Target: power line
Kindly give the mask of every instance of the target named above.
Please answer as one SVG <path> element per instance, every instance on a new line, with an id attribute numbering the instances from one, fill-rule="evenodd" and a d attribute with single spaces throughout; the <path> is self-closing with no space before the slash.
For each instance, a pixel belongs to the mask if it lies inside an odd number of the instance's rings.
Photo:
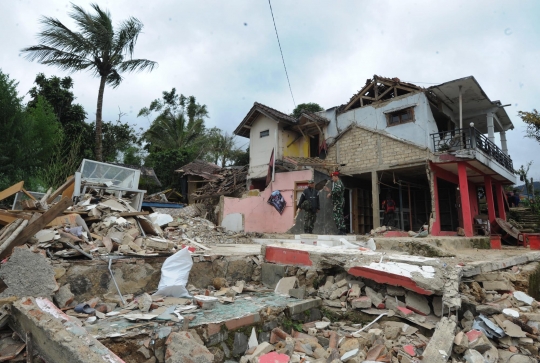
<path id="1" fill-rule="evenodd" d="M 268 0 L 271 12 L 273 22 L 279 47 L 284 67 L 289 87 L 294 106 L 295 106 L 296 109 L 296 105 L 292 90 L 292 89 L 289 78 L 285 63 L 283 54 L 280 42 L 276 25 L 270 0 Z"/>

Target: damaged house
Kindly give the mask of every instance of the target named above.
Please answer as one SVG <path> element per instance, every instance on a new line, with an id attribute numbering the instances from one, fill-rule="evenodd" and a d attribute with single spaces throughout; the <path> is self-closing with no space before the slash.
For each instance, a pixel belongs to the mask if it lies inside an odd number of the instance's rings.
<path id="1" fill-rule="evenodd" d="M 506 132 L 514 127 L 501 102 L 490 100 L 475 78 L 471 76 L 424 88 L 392 78 L 375 76 L 345 104 L 316 114 L 304 113 L 297 119 L 259 103 L 254 105 L 236 129 L 234 134 L 250 139 L 250 162 L 247 187 L 260 191 L 242 199 L 224 198 L 222 207 L 224 220 L 242 220 L 245 231 L 273 232 L 300 231 L 301 219 L 295 226 L 296 203 L 308 180 L 314 177 L 319 190 L 327 179 L 329 171 L 340 170 L 346 188 L 345 215 L 350 233 L 364 234 L 381 225 L 383 218 L 382 202 L 389 196 L 396 202 L 395 225 L 400 230 L 417 230 L 428 224 L 432 235 L 463 235 L 488 234 L 489 223 L 494 224 L 497 218 L 505 219 L 503 186 L 515 184 L 515 175 L 506 140 Z M 327 199 L 321 194 L 322 209 L 314 233 L 331 234 L 335 232 Z M 266 202 L 274 190 L 279 190 L 285 202 L 285 207 L 281 214 Z M 485 196 L 487 211 L 484 215 L 480 209 L 479 196 Z"/>

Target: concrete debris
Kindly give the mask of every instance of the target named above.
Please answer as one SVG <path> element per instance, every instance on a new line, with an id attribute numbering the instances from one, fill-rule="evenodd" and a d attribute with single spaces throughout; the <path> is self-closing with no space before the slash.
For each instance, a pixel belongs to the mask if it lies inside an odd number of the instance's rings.
<path id="1" fill-rule="evenodd" d="M 24 246 L 14 249 L 11 258 L 4 264 L 0 267 L 0 277 L 8 287 L 0 294 L 0 298 L 3 297 L 15 296 L 20 297 L 26 296 L 51 298 L 59 288 L 54 277 L 55 271 L 42 251 L 35 253 Z"/>
<path id="2" fill-rule="evenodd" d="M 165 343 L 167 347 L 165 353 L 165 363 L 175 363 L 179 362 L 190 363 L 214 363 L 214 356 L 203 343 L 196 333 L 190 332 L 179 332 L 177 333 L 171 333 Z"/>
<path id="3" fill-rule="evenodd" d="M 537 270 L 540 254 L 509 255 L 499 260 L 475 261 L 473 257 L 464 262 L 436 245 L 425 256 L 406 255 L 399 242 L 387 249 L 378 239 L 407 233 L 380 227 L 374 230 L 374 238 L 356 242 L 356 236 L 311 236 L 317 244 L 291 243 L 255 245 L 251 239 L 260 235 L 225 231 L 198 213 L 150 213 L 133 208 L 134 200 L 127 195 L 109 194 L 105 189 L 89 186 L 66 212 L 62 211 L 23 241 L 0 268 L 0 276 L 7 286 L 0 296 L 0 300 L 13 306 L 0 311 L 0 323 L 16 331 L 25 343 L 10 333 L 0 335 L 0 353 L 4 344 L 17 345 L 19 360 L 24 356 L 28 340 L 26 334 L 43 330 L 62 354 L 86 344 L 80 351 L 109 354 L 96 338 L 128 362 L 162 363 L 175 362 L 200 363 L 212 362 L 247 363 L 339 363 L 499 362 L 527 362 L 539 359 L 540 339 L 540 307 L 529 287 L 529 276 Z M 186 292 L 177 297 L 156 291 L 165 260 L 184 253 L 185 278 L 181 285 Z M 0 231 L 0 242 L 9 240 L 11 233 L 24 234 L 32 219 L 54 210 L 55 203 L 40 204 L 29 202 L 22 205 L 31 210 L 13 212 L 16 219 Z M 427 239 L 413 241 L 414 248 L 407 247 L 407 252 L 431 246 Z M 62 360 L 43 346 L 39 346 L 40 353 Z M 27 298 L 22 296 L 41 296 L 54 299 L 56 306 L 42 298 Z M 112 353 L 109 362 L 122 362 Z"/>

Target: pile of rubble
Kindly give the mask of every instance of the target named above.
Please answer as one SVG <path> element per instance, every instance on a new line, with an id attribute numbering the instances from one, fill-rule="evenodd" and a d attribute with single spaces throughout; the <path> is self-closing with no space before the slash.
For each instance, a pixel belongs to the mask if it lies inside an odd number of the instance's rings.
<path id="1" fill-rule="evenodd" d="M 465 362 L 470 363 L 523 362 L 536 362 L 539 357 L 540 339 L 540 304 L 524 292 L 514 291 L 515 287 L 526 288 L 529 273 L 538 268 L 538 262 L 519 268 L 515 267 L 504 271 L 476 275 L 472 280 L 462 280 L 460 291 L 463 301 L 462 310 L 443 313 L 442 297 L 422 295 L 398 286 L 379 284 L 367 279 L 359 279 L 344 272 L 334 276 L 327 276 L 324 284 L 318 288 L 302 286 L 302 293 L 321 299 L 325 317 L 317 321 L 307 321 L 307 316 L 293 316 L 297 321 L 286 331 L 279 328 L 273 329 L 268 342 L 249 347 L 240 363 L 263 362 L 350 362 Z M 311 274 L 309 279 L 303 282 L 317 281 L 321 276 Z M 279 282 L 276 291 L 286 279 L 296 280 L 296 277 L 286 277 Z M 289 294 L 297 295 L 297 289 L 290 289 Z M 292 282 L 288 282 L 287 287 L 297 286 Z"/>
<path id="2" fill-rule="evenodd" d="M 230 232 L 203 218 L 186 216 L 174 218 L 167 214 L 136 211 L 130 204 L 128 200 L 109 195 L 101 195 L 85 194 L 76 205 L 57 211 L 54 219 L 28 237 L 28 243 L 37 248 L 47 251 L 48 255 L 65 258 L 84 256 L 91 259 L 96 256 L 112 254 L 140 256 L 154 256 L 169 255 L 188 245 L 200 251 L 208 250 L 207 245 L 224 244 L 251 243 L 252 234 Z M 16 220 L 6 225 L 2 230 L 0 243 L 8 245 L 24 230 L 35 214 L 27 210 L 21 211 L 4 211 Z"/>

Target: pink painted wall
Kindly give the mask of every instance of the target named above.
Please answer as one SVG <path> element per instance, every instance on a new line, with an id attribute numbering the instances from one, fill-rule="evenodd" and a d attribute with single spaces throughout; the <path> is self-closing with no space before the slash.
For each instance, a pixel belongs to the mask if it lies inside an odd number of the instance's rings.
<path id="1" fill-rule="evenodd" d="M 298 171 L 279 173 L 275 173 L 275 181 L 270 183 L 268 187 L 258 196 L 247 197 L 242 199 L 238 198 L 224 198 L 223 213 L 223 217 L 229 214 L 240 213 L 244 215 L 244 231 L 249 232 L 280 233 L 284 233 L 292 227 L 294 222 L 294 211 L 293 198 L 295 182 L 307 181 L 313 177 L 313 170 L 305 170 L 303 171 Z M 267 203 L 267 201 L 274 190 L 279 190 L 286 202 L 286 206 L 281 216 L 273 206 Z"/>

